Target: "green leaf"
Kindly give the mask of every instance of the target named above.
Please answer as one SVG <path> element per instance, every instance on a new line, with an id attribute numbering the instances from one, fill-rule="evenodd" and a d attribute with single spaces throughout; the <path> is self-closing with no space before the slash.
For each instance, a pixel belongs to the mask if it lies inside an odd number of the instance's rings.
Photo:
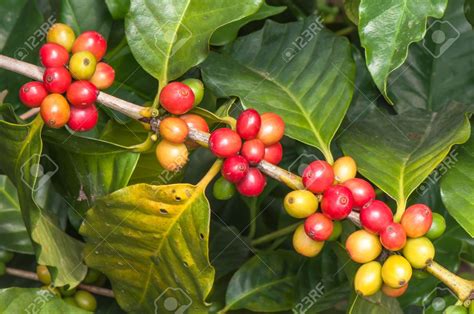
<path id="1" fill-rule="evenodd" d="M 130 0 L 105 0 L 105 2 L 114 20 L 115 19 L 123 19 L 127 13 L 129 9 L 130 4 Z"/>
<path id="2" fill-rule="evenodd" d="M 474 79 L 474 64 L 471 59 L 474 54 L 474 32 L 471 26 L 467 21 L 463 11 L 463 0 L 450 0 L 443 19 L 431 21 L 427 34 L 422 42 L 411 45 L 406 62 L 390 76 L 389 82 L 390 88 L 389 95 L 397 105 L 395 108 L 399 113 L 414 107 L 433 111 L 437 111 L 447 106 L 454 100 L 466 104 L 474 104 L 474 91 L 471 86 Z M 437 36 L 445 36 L 446 40 L 436 43 Z"/>
<path id="3" fill-rule="evenodd" d="M 457 160 L 442 179 L 441 184 L 441 193 L 443 201 L 448 211 L 464 229 L 469 233 L 471 237 L 474 237 L 474 174 L 472 170 L 474 166 L 474 139 L 471 135 L 471 139 L 465 145 L 458 147 L 456 153 L 459 153 L 456 157 Z"/>
<path id="4" fill-rule="evenodd" d="M 246 262 L 233 276 L 229 283 L 226 295 L 226 306 L 223 311 L 227 310 L 246 309 L 257 312 L 268 312 L 283 311 L 291 309 L 295 303 L 296 299 L 296 282 L 298 269 L 302 263 L 302 258 L 293 252 L 287 251 L 272 251 L 259 253 Z"/>
<path id="5" fill-rule="evenodd" d="M 354 23 L 356 25 L 358 25 L 359 21 L 359 9 L 360 1 L 362 0 L 344 0 L 344 8 L 346 15 L 350 21 Z"/>
<path id="6" fill-rule="evenodd" d="M 422 39 L 426 31 L 426 22 L 428 17 L 434 17 L 438 18 L 442 17 L 447 5 L 448 0 L 421 0 L 417 1 L 399 0 L 390 1 L 366 0 L 361 0 L 359 10 L 359 32 L 361 44 L 366 50 L 366 57 L 368 68 L 377 86 L 389 102 L 391 102 L 387 94 L 387 79 L 390 73 L 401 65 L 406 60 L 408 47 L 411 43 L 416 42 Z"/>
<path id="7" fill-rule="evenodd" d="M 210 211 L 208 202 L 200 185 L 180 184 L 161 186 L 139 184 L 124 188 L 98 200 L 93 208 L 88 211 L 85 221 L 80 230 L 86 239 L 85 260 L 90 267 L 100 270 L 110 279 L 118 303 L 126 312 L 155 312 L 160 313 L 165 311 L 164 302 L 166 298 L 174 298 L 191 313 L 207 312 L 205 300 L 211 289 L 214 276 L 214 268 L 209 264 L 208 249 Z"/>
<path id="8" fill-rule="evenodd" d="M 54 283 L 57 287 L 66 285 L 75 286 L 84 278 L 87 268 L 82 261 L 82 243 L 72 238 L 62 231 L 58 225 L 57 218 L 52 215 L 50 211 L 40 207 L 35 200 L 35 193 L 58 171 L 57 166 L 49 156 L 43 154 L 43 144 L 41 138 L 43 123 L 41 117 L 37 117 L 33 122 L 23 125 L 9 123 L 4 121 L 0 121 L 0 136 L 2 140 L 0 144 L 0 168 L 12 181 L 16 185 L 23 219 L 33 243 L 38 263 L 50 266 Z M 43 163 L 40 168 L 39 163 L 42 157 Z"/>
<path id="9" fill-rule="evenodd" d="M 7 176 L 1 174 L 0 179 L 0 249 L 7 250 L 25 254 L 32 254 L 34 253 L 32 245 L 22 217 L 16 189 Z"/>
<path id="10" fill-rule="evenodd" d="M 93 30 L 98 32 L 104 36 L 107 39 L 111 29 L 112 23 L 112 19 L 104 1 L 90 0 L 61 0 L 61 8 L 59 14 L 60 21 L 72 27 L 76 34 L 76 36 L 85 31 Z"/>
<path id="11" fill-rule="evenodd" d="M 236 39 L 238 35 L 239 30 L 245 25 L 253 21 L 262 20 L 266 18 L 271 16 L 276 15 L 286 10 L 286 6 L 281 6 L 277 7 L 268 5 L 264 2 L 257 12 L 251 15 L 237 21 L 228 24 L 221 27 L 215 31 L 212 35 L 210 43 L 218 46 L 227 44 Z"/>
<path id="12" fill-rule="evenodd" d="M 453 104 L 443 112 L 435 113 L 415 109 L 399 115 L 391 116 L 374 107 L 363 117 L 356 121 L 342 135 L 340 142 L 345 155 L 352 156 L 357 162 L 359 172 L 396 201 L 398 206 L 396 219 L 400 218 L 405 208 L 408 197 L 418 187 L 446 156 L 453 145 L 466 142 L 470 135 L 470 124 L 464 113 L 465 107 L 457 104 Z"/>
<path id="13" fill-rule="evenodd" d="M 217 96 L 239 96 L 244 106 L 253 107 L 261 112 L 272 111 L 280 115 L 286 123 L 286 135 L 307 144 L 318 148 L 323 152 L 327 160 L 331 161 L 330 143 L 344 116 L 350 103 L 354 88 L 355 68 L 349 43 L 345 38 L 338 37 L 326 29 L 321 29 L 317 17 L 310 17 L 304 21 L 282 24 L 268 21 L 262 30 L 238 39 L 233 45 L 230 54 L 211 53 L 202 66 L 202 71 L 207 87 L 213 89 Z M 303 48 L 297 48 L 304 44 Z"/>
<path id="14" fill-rule="evenodd" d="M 466 18 L 473 27 L 474 25 L 474 1 L 472 0 L 465 0 L 464 6 L 464 10 L 466 17 Z"/>
<path id="15" fill-rule="evenodd" d="M 370 297 L 362 297 L 354 293 L 352 301 L 349 306 L 348 314 L 402 314 L 404 313 L 399 304 L 396 298 L 391 298 L 386 296 L 381 292 L 377 292 L 376 294 Z"/>
<path id="16" fill-rule="evenodd" d="M 0 289 L 0 312 L 5 313 L 26 313 L 49 314 L 59 314 L 63 313 L 80 314 L 91 313 L 93 312 L 86 311 L 76 306 L 71 305 L 67 303 L 60 297 L 54 295 L 47 290 L 38 288 L 20 288 L 12 287 L 14 288 Z"/>
<path id="17" fill-rule="evenodd" d="M 193 0 L 174 1 L 162 0 L 155 1 L 147 0 L 132 0 L 130 10 L 125 19 L 127 40 L 136 59 L 145 70 L 161 82 L 166 82 L 177 78 L 191 68 L 204 60 L 209 52 L 209 41 L 212 34 L 215 30 L 224 25 L 243 18 L 256 12 L 264 0 L 242 0 L 238 2 L 231 0 L 211 0 L 207 1 Z"/>

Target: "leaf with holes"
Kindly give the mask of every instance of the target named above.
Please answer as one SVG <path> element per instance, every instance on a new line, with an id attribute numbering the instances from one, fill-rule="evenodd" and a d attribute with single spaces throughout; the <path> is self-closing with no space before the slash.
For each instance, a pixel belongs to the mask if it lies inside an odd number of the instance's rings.
<path id="1" fill-rule="evenodd" d="M 234 43 L 229 54 L 212 53 L 201 67 L 206 86 L 211 88 L 218 96 L 238 96 L 245 106 L 252 107 L 262 112 L 272 111 L 280 115 L 286 123 L 286 135 L 307 144 L 318 148 L 323 152 L 327 160 L 331 161 L 330 143 L 342 120 L 350 103 L 354 89 L 355 67 L 349 43 L 345 38 L 338 37 L 326 29 L 322 29 L 317 17 L 312 17 L 303 21 L 286 24 L 280 24 L 269 21 L 262 30 L 241 38 Z M 304 48 L 299 48 L 298 42 L 304 42 Z"/>
<path id="2" fill-rule="evenodd" d="M 263 2 L 262 0 L 242 0 L 237 2 L 233 0 L 187 0 L 179 1 L 157 0 L 131 0 L 130 10 L 125 19 L 127 40 L 137 61 L 145 70 L 161 82 L 165 82 L 175 79 L 183 74 L 192 67 L 203 61 L 209 52 L 209 41 L 212 34 L 215 30 L 224 25 L 243 18 L 256 12 Z"/>
<path id="3" fill-rule="evenodd" d="M 361 0 L 359 10 L 359 33 L 362 45 L 365 49 L 366 53 L 366 59 L 369 70 L 377 86 L 387 99 L 389 101 L 387 94 L 387 80 L 390 73 L 401 65 L 406 60 L 408 47 L 412 43 L 421 40 L 425 34 L 426 30 L 427 17 L 433 17 L 438 18 L 442 17 L 447 5 L 448 0 L 422 0 L 416 1 L 398 0 L 390 1 L 368 0 Z"/>
<path id="4" fill-rule="evenodd" d="M 117 301 L 123 309 L 129 312 L 166 312 L 164 300 L 172 296 L 180 304 L 188 306 L 188 312 L 207 312 L 205 300 L 211 289 L 214 276 L 214 268 L 209 264 L 208 249 L 210 212 L 208 202 L 204 194 L 204 187 L 200 185 L 181 184 L 157 186 L 139 184 L 124 188 L 98 200 L 93 208 L 89 210 L 80 231 L 86 239 L 85 260 L 90 267 L 100 270 L 110 279 Z"/>
<path id="5" fill-rule="evenodd" d="M 341 138 L 340 143 L 345 154 L 353 157 L 357 162 L 359 172 L 395 200 L 398 206 L 396 219 L 400 219 L 410 195 L 444 159 L 453 145 L 466 142 L 470 135 L 470 124 L 464 113 L 465 106 L 453 104 L 443 112 L 435 113 L 419 110 L 411 110 L 399 115 L 391 116 L 374 107 L 362 118 L 354 122 L 350 128 L 345 131 Z"/>

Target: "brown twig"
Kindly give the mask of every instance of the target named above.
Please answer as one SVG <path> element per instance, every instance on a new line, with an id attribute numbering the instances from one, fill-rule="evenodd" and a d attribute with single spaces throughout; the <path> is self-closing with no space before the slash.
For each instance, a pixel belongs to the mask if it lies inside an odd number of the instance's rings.
<path id="1" fill-rule="evenodd" d="M 32 117 L 37 114 L 40 110 L 40 108 L 33 108 L 20 115 L 19 118 L 23 120 L 26 120 Z"/>
<path id="2" fill-rule="evenodd" d="M 8 267 L 6 269 L 6 274 L 13 276 L 31 280 L 38 281 L 39 281 L 39 279 L 36 273 L 24 270 Z M 112 298 L 114 298 L 114 294 L 112 290 L 100 287 L 89 285 L 84 284 L 80 284 L 79 283 L 78 288 L 88 291 L 94 294 Z"/>

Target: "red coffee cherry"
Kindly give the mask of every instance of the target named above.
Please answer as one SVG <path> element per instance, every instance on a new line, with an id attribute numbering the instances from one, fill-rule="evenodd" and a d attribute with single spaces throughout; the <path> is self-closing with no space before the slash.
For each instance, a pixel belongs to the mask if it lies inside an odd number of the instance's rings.
<path id="1" fill-rule="evenodd" d="M 237 120 L 236 128 L 237 132 L 241 137 L 243 139 L 247 140 L 254 139 L 257 135 L 260 129 L 261 125 L 261 119 L 260 115 L 256 110 L 252 109 L 247 109 L 240 114 Z"/>
<path id="2" fill-rule="evenodd" d="M 81 107 L 76 107 L 72 106 L 69 111 L 71 111 L 70 116 L 68 123 L 68 127 L 74 131 L 81 132 L 89 131 L 95 127 L 98 121 L 98 111 L 94 104 L 89 106 L 80 108 Z"/>
<path id="3" fill-rule="evenodd" d="M 45 97 L 40 107 L 40 114 L 44 121 L 47 126 L 54 128 L 59 128 L 64 126 L 68 122 L 70 115 L 70 107 L 66 99 L 62 95 L 58 94 L 51 94 Z"/>
<path id="4" fill-rule="evenodd" d="M 93 31 L 87 31 L 78 36 L 73 45 L 72 50 L 73 54 L 77 52 L 84 51 L 88 51 L 92 53 L 95 57 L 97 61 L 101 60 L 105 53 L 107 48 L 107 43 L 103 36 L 97 32 Z"/>
<path id="5" fill-rule="evenodd" d="M 264 160 L 272 164 L 277 165 L 281 162 L 283 155 L 283 151 L 282 146 L 280 142 L 279 142 L 266 147 L 265 146 Z"/>
<path id="6" fill-rule="evenodd" d="M 209 127 L 205 119 L 198 115 L 194 114 L 184 114 L 186 115 L 181 115 L 180 118 L 185 121 L 189 128 L 193 128 L 200 131 L 204 132 L 209 133 Z"/>
<path id="7" fill-rule="evenodd" d="M 48 92 L 61 94 L 66 92 L 71 83 L 71 75 L 67 69 L 63 67 L 55 67 L 53 68 L 47 68 L 44 73 L 43 78 L 43 82 L 45 87 Z"/>
<path id="8" fill-rule="evenodd" d="M 19 97 L 21 102 L 26 106 L 32 108 L 39 107 L 44 99 L 48 94 L 48 93 L 42 82 L 28 82 L 21 87 L 19 91 Z"/>
<path id="9" fill-rule="evenodd" d="M 415 238 L 420 237 L 426 234 L 429 230 L 431 226 L 432 222 L 432 213 L 431 209 L 427 206 L 423 204 L 414 204 L 406 209 L 401 219 L 401 224 L 405 230 L 408 237 Z"/>
<path id="10" fill-rule="evenodd" d="M 325 161 L 317 160 L 309 164 L 305 169 L 303 173 L 303 183 L 305 187 L 309 190 L 314 193 L 321 193 L 334 183 L 334 173 L 332 168 L 330 164 Z"/>
<path id="11" fill-rule="evenodd" d="M 393 221 L 393 215 L 389 207 L 383 202 L 378 200 L 375 200 L 371 202 L 366 204 L 360 211 L 360 220 L 363 227 L 368 231 L 379 234 L 380 232 L 384 231 L 387 226 Z"/>
<path id="12" fill-rule="evenodd" d="M 242 144 L 240 136 L 234 131 L 230 129 L 226 128 L 219 128 L 211 133 L 209 140 L 209 148 L 213 154 L 220 158 L 227 158 L 237 154 L 240 151 Z"/>
<path id="13" fill-rule="evenodd" d="M 276 143 L 280 141 L 284 134 L 285 129 L 285 125 L 282 119 L 277 113 L 268 112 L 261 115 L 261 125 L 257 137 L 259 139 L 263 142 L 265 146 L 268 146 Z"/>
<path id="14" fill-rule="evenodd" d="M 224 160 L 221 171 L 222 176 L 229 182 L 236 183 L 243 179 L 246 175 L 249 169 L 249 164 L 247 160 L 243 157 L 239 155 L 235 155 Z"/>
<path id="15" fill-rule="evenodd" d="M 315 213 L 306 218 L 304 225 L 305 233 L 312 239 L 318 241 L 324 241 L 328 239 L 331 235 L 333 230 L 333 223 L 331 219 L 320 213 Z"/>
<path id="16" fill-rule="evenodd" d="M 54 43 L 46 43 L 41 47 L 39 52 L 41 63 L 46 67 L 63 67 L 68 63 L 69 59 L 69 53 L 64 47 Z"/>
<path id="17" fill-rule="evenodd" d="M 113 84 L 115 77 L 115 72 L 113 68 L 113 67 L 108 64 L 103 62 L 98 62 L 100 63 L 97 63 L 95 71 L 93 75 L 90 79 L 89 81 L 96 86 L 99 90 L 103 90 L 109 88 Z"/>
<path id="18" fill-rule="evenodd" d="M 66 93 L 67 98 L 72 105 L 81 108 L 87 107 L 93 105 L 97 99 L 98 94 L 99 92 L 95 85 L 87 81 L 84 80 L 80 81 L 76 81 L 71 84 L 67 90 L 67 95 Z"/>
<path id="19" fill-rule="evenodd" d="M 370 183 L 365 180 L 358 178 L 355 178 L 345 181 L 342 185 L 348 188 L 351 192 L 353 196 L 354 202 L 354 208 L 361 208 L 367 203 L 375 199 L 376 194 L 374 189 Z"/>
<path id="20" fill-rule="evenodd" d="M 405 246 L 406 242 L 406 234 L 401 224 L 392 222 L 380 233 L 380 240 L 383 246 L 387 249 L 393 251 L 397 251 L 401 249 Z"/>
<path id="21" fill-rule="evenodd" d="M 324 192 L 321 204 L 321 208 L 323 213 L 330 218 L 334 220 L 341 220 L 345 218 L 349 215 L 352 210 L 353 206 L 353 198 L 351 193 L 349 189 L 341 185 L 335 185 L 327 188 Z"/>
<path id="22" fill-rule="evenodd" d="M 172 82 L 164 87 L 160 94 L 160 102 L 164 109 L 173 114 L 180 115 L 185 113 L 192 109 L 194 103 L 195 97 L 190 87 L 180 82 Z"/>
<path id="23" fill-rule="evenodd" d="M 264 157 L 265 151 L 265 147 L 263 143 L 258 139 L 253 139 L 251 140 L 245 141 L 242 146 L 241 153 L 242 156 L 248 160 L 248 161 L 251 165 L 255 165 L 259 163 Z"/>
<path id="24" fill-rule="evenodd" d="M 264 175 L 256 168 L 251 167 L 248 171 L 244 178 L 237 183 L 236 186 L 239 193 L 245 196 L 252 197 L 260 195 L 263 191 L 266 184 L 266 179 Z"/>

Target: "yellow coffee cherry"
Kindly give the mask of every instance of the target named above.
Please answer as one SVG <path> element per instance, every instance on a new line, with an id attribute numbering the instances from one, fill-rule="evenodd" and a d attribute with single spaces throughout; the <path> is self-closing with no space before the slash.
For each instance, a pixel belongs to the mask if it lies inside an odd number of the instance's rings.
<path id="1" fill-rule="evenodd" d="M 335 177 L 335 180 L 340 183 L 344 182 L 350 179 L 355 178 L 357 171 L 357 166 L 355 161 L 352 157 L 348 156 L 344 156 L 344 157 L 339 158 L 335 161 L 333 165 L 333 169 Z"/>
<path id="2" fill-rule="evenodd" d="M 318 205 L 318 200 L 316 196 L 312 192 L 305 190 L 296 190 L 287 194 L 284 200 L 284 207 L 287 213 L 291 216 L 297 218 L 305 218 L 317 211 Z"/>
<path id="3" fill-rule="evenodd" d="M 399 288 L 404 286 L 408 283 L 411 278 L 412 274 L 412 268 L 409 262 L 403 257 L 399 255 L 392 255 L 385 261 L 382 267 L 382 278 L 385 284 L 393 288 Z"/>
<path id="4" fill-rule="evenodd" d="M 432 243 L 427 237 L 416 238 L 408 239 L 406 244 L 403 250 L 403 254 L 410 263 L 412 267 L 420 269 L 424 268 L 434 259 L 435 253 L 435 249 Z"/>
<path id="5" fill-rule="evenodd" d="M 304 229 L 304 224 L 301 224 L 295 231 L 293 235 L 293 246 L 296 252 L 304 256 L 313 257 L 319 254 L 324 246 L 324 241 L 316 241 L 307 236 Z"/>
<path id="6" fill-rule="evenodd" d="M 355 290 L 359 295 L 365 296 L 369 296 L 374 294 L 379 291 L 382 285 L 382 281 L 381 272 L 382 267 L 380 263 L 376 261 L 371 262 L 367 263 L 360 266 L 356 273 L 354 280 L 354 284 Z"/>

